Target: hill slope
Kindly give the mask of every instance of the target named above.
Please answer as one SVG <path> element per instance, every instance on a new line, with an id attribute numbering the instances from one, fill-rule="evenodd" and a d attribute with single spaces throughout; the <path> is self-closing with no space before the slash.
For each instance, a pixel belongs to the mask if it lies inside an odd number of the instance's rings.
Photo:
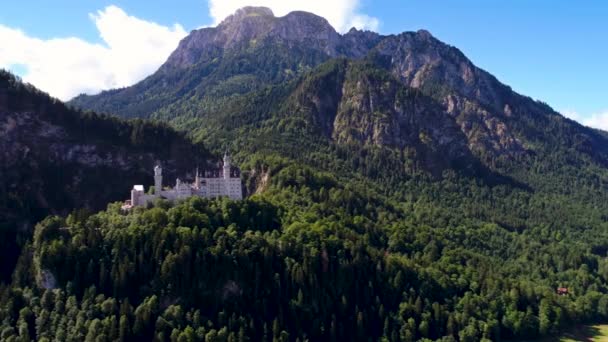
<path id="1" fill-rule="evenodd" d="M 34 224 L 49 214 L 66 214 L 75 209 L 99 210 L 106 207 L 107 203 L 128 197 L 129 190 L 134 183 L 152 183 L 152 169 L 156 161 L 162 160 L 170 174 L 189 171 L 198 159 L 203 166 L 209 154 L 201 144 L 195 146 L 182 134 L 165 125 L 140 121 L 127 122 L 114 118 L 76 111 L 30 86 L 22 83 L 10 73 L 0 71 L 0 191 L 0 230 L 3 234 L 2 247 L 2 279 L 6 279 L 10 274 L 16 257 L 19 253 L 14 243 L 17 232 L 26 238 L 31 234 Z"/>

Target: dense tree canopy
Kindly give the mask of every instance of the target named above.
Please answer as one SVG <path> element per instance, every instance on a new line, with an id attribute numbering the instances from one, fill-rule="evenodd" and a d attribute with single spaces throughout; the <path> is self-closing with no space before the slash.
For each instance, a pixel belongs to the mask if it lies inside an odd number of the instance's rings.
<path id="1" fill-rule="evenodd" d="M 195 198 L 173 205 L 164 201 L 123 214 L 118 203 L 109 205 L 107 210 L 93 215 L 75 212 L 66 218 L 50 217 L 38 224 L 31 244 L 24 250 L 10 286 L 2 288 L 2 339 L 63 337 L 68 340 L 110 340 L 115 338 L 173 340 L 366 340 L 414 341 L 422 338 L 471 341 L 482 339 L 529 338 L 555 333 L 573 322 L 587 322 L 608 319 L 607 265 L 605 258 L 607 239 L 601 237 L 601 225 L 581 228 L 586 234 L 530 220 L 523 231 L 475 219 L 463 209 L 470 205 L 456 194 L 469 191 L 471 197 L 505 197 L 502 206 L 524 194 L 498 186 L 493 189 L 470 182 L 445 179 L 441 184 L 443 200 L 431 201 L 434 190 L 430 188 L 412 201 L 396 202 L 357 182 L 341 183 L 337 177 L 279 157 L 250 159 L 251 166 L 271 176 L 264 192 L 241 202 Z M 530 215 L 539 217 L 547 204 L 528 198 Z M 555 293 L 558 286 L 568 287 L 570 293 L 563 297 Z M 562 225 L 571 224 L 562 215 Z M 504 214 L 505 220 L 516 216 Z"/>

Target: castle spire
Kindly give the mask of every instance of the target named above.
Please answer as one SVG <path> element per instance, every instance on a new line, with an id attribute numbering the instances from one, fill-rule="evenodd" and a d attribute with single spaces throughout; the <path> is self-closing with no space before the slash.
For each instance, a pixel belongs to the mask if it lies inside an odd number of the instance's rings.
<path id="1" fill-rule="evenodd" d="M 228 150 L 226 150 L 223 161 L 223 173 L 224 179 L 228 179 L 230 178 L 231 164 L 231 159 L 227 151 Z"/>
<path id="2" fill-rule="evenodd" d="M 200 189 L 201 183 L 201 178 L 199 173 L 199 169 L 198 164 L 196 168 L 195 181 L 195 187 L 197 190 Z"/>
<path id="3" fill-rule="evenodd" d="M 155 183 L 154 194 L 158 196 L 161 194 L 162 188 L 162 168 L 159 162 L 155 167 L 154 170 L 154 177 Z"/>

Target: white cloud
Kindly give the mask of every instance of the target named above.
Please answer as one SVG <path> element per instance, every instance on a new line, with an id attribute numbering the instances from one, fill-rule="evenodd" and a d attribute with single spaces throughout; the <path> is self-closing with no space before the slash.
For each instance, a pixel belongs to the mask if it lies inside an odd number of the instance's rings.
<path id="1" fill-rule="evenodd" d="M 282 16 L 287 14 L 292 11 L 297 10 L 312 12 L 327 19 L 337 31 L 344 32 L 353 27 L 360 29 L 368 29 L 376 31 L 380 23 L 378 19 L 361 13 L 359 13 L 360 4 L 360 0 L 263 0 L 209 0 L 209 10 L 211 16 L 217 24 L 240 8 L 247 6 L 264 6 L 272 9 L 275 15 Z"/>
<path id="2" fill-rule="evenodd" d="M 560 112 L 562 115 L 570 119 L 578 122 L 582 119 L 579 113 L 571 109 L 561 110 Z"/>
<path id="3" fill-rule="evenodd" d="M 99 31 L 100 36 L 105 44 L 94 44 L 75 37 L 59 38 L 44 40 L 31 37 L 20 30 L 0 25 L 0 68 L 24 70 L 23 79 L 50 94 L 63 100 L 67 100 L 80 93 L 95 93 L 101 90 L 132 85 L 156 70 L 176 47 L 180 39 L 187 34 L 181 25 L 176 24 L 172 27 L 168 27 L 127 15 L 123 10 L 115 6 L 109 6 L 105 9 L 89 15 Z"/>
<path id="4" fill-rule="evenodd" d="M 600 113 L 594 114 L 584 120 L 584 124 L 589 126 L 591 127 L 598 128 L 603 130 L 608 131 L 608 111 L 605 111 Z"/>
<path id="5" fill-rule="evenodd" d="M 570 110 L 566 110 L 562 111 L 563 115 L 584 125 L 587 126 L 604 130 L 608 132 L 608 110 L 590 115 L 586 116 L 582 115 L 576 111 Z"/>

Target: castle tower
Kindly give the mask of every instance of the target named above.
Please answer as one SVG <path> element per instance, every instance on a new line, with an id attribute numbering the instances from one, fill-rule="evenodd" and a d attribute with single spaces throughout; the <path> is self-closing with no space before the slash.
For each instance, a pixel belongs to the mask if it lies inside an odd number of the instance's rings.
<path id="1" fill-rule="evenodd" d="M 197 167 L 196 169 L 195 182 L 194 186 L 196 190 L 200 189 L 201 185 L 201 178 L 199 172 L 199 168 Z"/>
<path id="2" fill-rule="evenodd" d="M 231 159 L 227 152 L 226 152 L 224 156 L 223 162 L 223 175 L 224 179 L 229 179 L 230 177 L 231 163 Z"/>
<path id="3" fill-rule="evenodd" d="M 162 189 L 162 169 L 160 165 L 156 165 L 154 169 L 154 174 L 155 186 L 154 193 L 156 196 L 160 196 Z"/>

